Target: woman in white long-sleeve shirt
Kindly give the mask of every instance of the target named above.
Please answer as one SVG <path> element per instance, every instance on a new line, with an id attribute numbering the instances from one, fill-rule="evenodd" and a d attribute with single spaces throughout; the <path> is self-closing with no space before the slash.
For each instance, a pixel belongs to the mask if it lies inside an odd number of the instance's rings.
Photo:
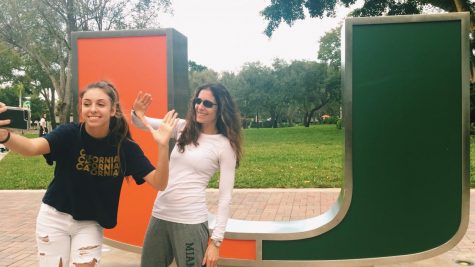
<path id="1" fill-rule="evenodd" d="M 223 240 L 229 213 L 235 176 L 235 171 L 241 157 L 241 128 L 239 112 L 227 89 L 222 84 L 209 84 L 199 87 L 190 102 L 188 111 L 185 120 L 179 120 L 172 136 L 177 141 L 170 157 L 168 186 L 165 191 L 159 193 L 155 201 L 150 221 L 143 245 L 141 267 L 169 266 L 175 258 L 178 267 L 187 266 L 203 266 L 212 267 L 216 266 L 219 255 L 219 249 Z M 211 241 L 208 246 L 209 233 L 207 228 L 208 212 L 206 204 L 206 190 L 209 180 L 218 170 L 219 174 L 219 198 L 216 225 L 211 235 Z M 145 129 L 147 124 L 155 128 L 159 127 L 161 120 L 147 117 L 144 114 L 151 102 L 151 95 L 139 93 L 134 104 L 132 120 L 136 126 Z"/>

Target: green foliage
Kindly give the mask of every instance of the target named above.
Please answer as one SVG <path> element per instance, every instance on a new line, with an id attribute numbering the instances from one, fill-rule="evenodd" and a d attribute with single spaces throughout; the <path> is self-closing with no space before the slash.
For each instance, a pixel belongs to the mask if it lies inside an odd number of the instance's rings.
<path id="1" fill-rule="evenodd" d="M 14 88 L 10 87 L 3 89 L 0 90 L 0 100 L 8 106 L 18 106 L 18 101 L 19 103 L 18 97 L 19 99 L 18 93 Z"/>
<path id="2" fill-rule="evenodd" d="M 156 28 L 159 26 L 158 15 L 161 11 L 170 12 L 171 0 L 130 0 L 96 1 L 78 0 L 56 1 L 7 0 L 9 1 L 0 1 L 0 40 L 12 46 L 22 55 L 28 58 L 32 64 L 36 65 L 41 74 L 48 82 L 30 77 L 35 84 L 42 83 L 42 89 L 51 88 L 56 94 L 43 94 L 44 97 L 56 97 L 56 106 L 61 123 L 68 122 L 70 117 L 72 97 L 66 91 L 70 90 L 71 70 L 70 62 L 72 49 L 71 40 L 71 33 L 75 31 L 103 31 L 110 30 Z M 53 115 L 53 99 L 49 99 L 49 114 Z M 73 113 L 77 119 L 77 113 L 74 106 Z M 29 83 L 25 80 L 22 84 L 26 87 Z"/>
<path id="3" fill-rule="evenodd" d="M 41 100 L 38 96 L 33 96 L 31 99 L 31 120 L 33 121 L 37 120 L 39 121 L 41 117 L 44 113 L 48 114 L 48 108 L 45 102 L 46 101 Z M 47 117 L 47 121 L 51 121 L 51 118 Z"/>
<path id="4" fill-rule="evenodd" d="M 340 130 L 341 129 L 343 128 L 343 119 L 338 119 L 336 123 L 336 128 Z"/>
<path id="5" fill-rule="evenodd" d="M 189 62 L 188 60 L 188 70 L 191 72 L 199 72 L 204 71 L 208 69 L 206 66 L 202 65 L 199 64 L 195 62 L 190 60 Z"/>
<path id="6" fill-rule="evenodd" d="M 341 65 L 341 30 L 341 26 L 338 27 L 328 32 L 322 37 L 320 38 L 319 42 L 318 59 L 328 64 L 332 67 L 336 69 L 340 69 Z"/>
<path id="7" fill-rule="evenodd" d="M 254 120 L 254 126 L 278 128 L 284 123 L 291 125 L 304 119 L 310 121 L 316 112 L 330 104 L 337 103 L 336 107 L 340 106 L 341 91 L 340 70 L 331 68 L 325 63 L 319 63 L 312 61 L 292 61 L 290 64 L 277 58 L 271 67 L 265 66 L 258 62 L 246 63 L 238 74 L 223 73 L 220 80 L 230 91 L 237 103 L 244 118 Z M 266 125 L 270 122 L 270 126 Z"/>
<path id="8" fill-rule="evenodd" d="M 0 68 L 0 82 L 9 82 L 14 80 L 15 76 L 13 72 L 14 70 L 18 70 L 22 67 L 22 62 L 20 54 L 7 44 L 0 39 L 0 57 L 1 61 Z"/>
<path id="9" fill-rule="evenodd" d="M 248 63 L 244 65 L 237 78 L 240 87 L 237 91 L 236 100 L 242 113 L 253 115 L 259 112 L 262 117 L 262 114 L 272 108 L 271 106 L 279 101 L 274 101 L 279 97 L 274 88 L 274 78 L 272 74 L 272 69 L 258 62 Z M 271 115 L 268 112 L 267 115 Z M 259 120 L 263 120 L 260 117 Z"/>
<path id="10" fill-rule="evenodd" d="M 395 15 L 403 15 L 420 14 L 427 10 L 439 12 L 443 11 L 448 12 L 470 12 L 470 51 L 475 50 L 475 1 L 471 0 L 392 0 L 384 1 L 364 0 L 363 7 L 353 10 L 351 15 L 357 17 Z M 334 17 L 336 8 L 340 6 L 348 6 L 356 3 L 356 0 L 335 0 L 331 1 L 319 0 L 281 1 L 277 0 L 273 0 L 265 9 L 261 11 L 261 15 L 269 22 L 264 32 L 267 36 L 271 37 L 273 32 L 279 27 L 280 23 L 285 22 L 291 27 L 296 20 L 305 19 L 307 13 L 312 17 Z M 340 50 L 339 40 L 340 36 L 336 34 L 335 29 L 326 34 L 320 41 L 320 48 L 318 58 L 334 66 L 339 59 L 337 54 Z M 470 53 L 471 71 L 472 81 L 475 81 L 475 53 Z M 475 115 L 471 115 L 471 122 L 475 122 Z M 471 110 L 475 110 L 473 103 L 475 102 L 471 101 Z M 472 83 L 471 98 L 472 98 L 474 85 Z"/>
<path id="11" fill-rule="evenodd" d="M 331 117 L 326 118 L 321 121 L 322 124 L 337 124 L 337 123 L 339 119 L 336 117 L 333 116 Z"/>
<path id="12" fill-rule="evenodd" d="M 266 35 L 270 37 L 275 30 L 279 27 L 280 23 L 285 22 L 291 27 L 296 20 L 305 19 L 306 11 L 312 17 L 334 17 L 337 6 L 349 6 L 357 2 L 354 0 L 332 0 L 334 1 L 317 0 L 283 1 L 273 0 L 265 9 L 261 11 L 261 15 L 269 22 L 264 31 Z M 353 11 L 353 16 L 371 16 L 396 15 L 421 14 L 426 7 L 434 7 L 439 8 L 447 12 L 452 12 L 469 11 L 473 13 L 475 10 L 475 2 L 471 0 L 460 0 L 456 1 L 450 0 L 389 0 L 385 1 L 365 0 L 362 7 Z M 473 26 L 475 21 L 475 16 L 472 15 L 471 20 Z M 457 2 L 461 5 L 457 7 Z"/>
<path id="13" fill-rule="evenodd" d="M 205 84 L 210 83 L 214 83 L 218 81 L 218 73 L 213 70 L 209 69 L 206 69 L 202 71 L 191 71 L 188 73 L 189 81 L 190 92 L 193 94 L 198 87 Z"/>
<path id="14" fill-rule="evenodd" d="M 265 120 L 267 121 L 254 122 L 256 121 L 251 121 L 249 125 L 249 128 L 273 128 L 273 122 L 269 120 Z"/>

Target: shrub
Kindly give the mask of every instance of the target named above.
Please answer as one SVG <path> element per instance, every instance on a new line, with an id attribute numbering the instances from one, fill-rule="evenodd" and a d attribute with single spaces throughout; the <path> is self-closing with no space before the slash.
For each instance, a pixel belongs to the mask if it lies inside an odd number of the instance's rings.
<path id="1" fill-rule="evenodd" d="M 342 129 L 343 127 L 343 120 L 341 119 L 337 119 L 336 126 L 337 129 Z"/>
<path id="2" fill-rule="evenodd" d="M 336 124 L 338 119 L 337 117 L 331 117 L 323 119 L 321 123 L 324 124 Z"/>

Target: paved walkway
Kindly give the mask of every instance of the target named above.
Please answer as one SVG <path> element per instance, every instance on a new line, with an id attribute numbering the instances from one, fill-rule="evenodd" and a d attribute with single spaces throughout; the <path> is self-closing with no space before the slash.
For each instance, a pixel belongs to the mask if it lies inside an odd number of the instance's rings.
<path id="1" fill-rule="evenodd" d="M 232 218 L 252 220 L 271 220 L 282 221 L 300 219 L 317 215 L 327 210 L 337 197 L 339 189 L 293 189 L 287 190 L 271 189 L 263 190 L 235 190 L 233 195 Z M 36 216 L 44 191 L 0 191 L 0 267 L 9 266 L 19 266 L 24 267 L 37 266 L 36 246 L 34 233 Z M 388 265 L 384 267 L 410 267 L 427 267 L 431 266 L 444 267 L 467 266 L 455 264 L 457 260 L 467 260 L 475 263 L 475 189 L 471 190 L 470 218 L 469 227 L 462 241 L 450 251 L 433 258 L 421 261 L 410 263 Z M 103 258 L 101 262 L 101 267 L 128 267 L 139 266 L 140 258 L 138 254 L 128 252 L 105 246 L 103 250 Z M 208 203 L 214 203 L 217 196 L 217 190 L 208 190 Z M 210 204 L 210 210 L 215 211 L 216 207 Z"/>

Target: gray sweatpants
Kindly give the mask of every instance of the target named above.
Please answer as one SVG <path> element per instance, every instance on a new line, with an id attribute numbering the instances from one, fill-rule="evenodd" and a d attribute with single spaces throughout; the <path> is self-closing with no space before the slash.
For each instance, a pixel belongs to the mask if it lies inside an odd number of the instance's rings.
<path id="1" fill-rule="evenodd" d="M 176 223 L 158 219 L 152 216 L 149 223 L 144 242 L 141 259 L 141 267 L 169 267 L 175 257 L 175 259 L 178 267 L 200 267 L 208 244 L 209 235 L 207 222 L 199 224 L 186 224 Z"/>

